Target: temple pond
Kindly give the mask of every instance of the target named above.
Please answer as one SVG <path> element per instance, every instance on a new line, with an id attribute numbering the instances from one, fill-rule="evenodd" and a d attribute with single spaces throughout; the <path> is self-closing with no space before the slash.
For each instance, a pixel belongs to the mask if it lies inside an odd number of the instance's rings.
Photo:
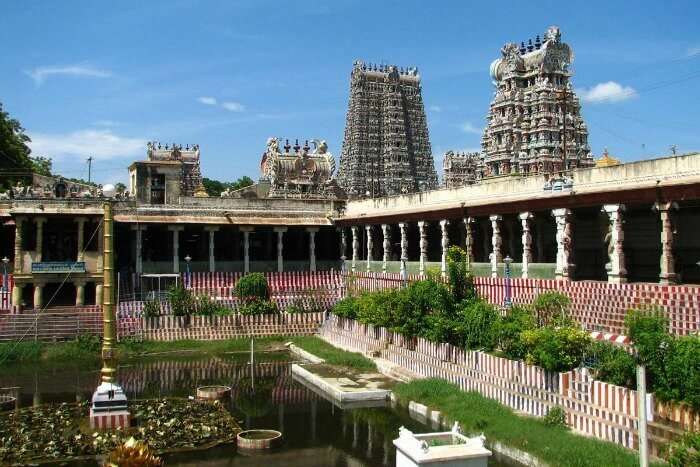
<path id="1" fill-rule="evenodd" d="M 314 466 L 393 466 L 395 462 L 395 449 L 391 441 L 398 436 L 398 428 L 403 425 L 415 432 L 434 431 L 409 417 L 407 412 L 389 407 L 341 409 L 292 378 L 291 369 L 292 359 L 287 352 L 257 353 L 255 364 L 251 367 L 248 353 L 236 353 L 197 356 L 190 354 L 161 355 L 123 361 L 120 367 L 119 381 L 131 400 L 169 396 L 184 397 L 194 394 L 197 386 L 219 384 L 232 386 L 232 397 L 223 402 L 243 429 L 275 429 L 285 434 L 282 447 L 273 451 L 251 455 L 238 451 L 234 445 L 222 445 L 205 450 L 189 451 L 166 454 L 162 456 L 168 466 Z M 19 387 L 17 406 L 24 407 L 48 403 L 88 401 L 99 379 L 99 365 L 86 370 L 68 362 L 64 365 L 26 364 L 5 368 L 0 375 L 0 387 Z M 489 466 L 514 466 L 518 464 L 493 457 Z M 74 466 L 97 466 L 97 460 L 83 460 L 66 464 Z"/>

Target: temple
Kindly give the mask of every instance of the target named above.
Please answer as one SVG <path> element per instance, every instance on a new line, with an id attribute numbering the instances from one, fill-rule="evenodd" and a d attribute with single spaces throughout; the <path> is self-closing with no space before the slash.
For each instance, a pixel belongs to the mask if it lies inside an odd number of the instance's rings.
<path id="1" fill-rule="evenodd" d="M 447 151 L 443 157 L 443 186 L 446 188 L 454 188 L 475 183 L 483 178 L 483 166 L 481 162 L 481 155 L 477 152 L 461 152 Z"/>
<path id="2" fill-rule="evenodd" d="M 437 187 L 437 177 L 433 160 L 421 90 L 420 76 L 415 68 L 404 69 L 393 65 L 373 65 L 358 61 L 354 64 L 351 76 L 350 97 L 338 176 L 338 182 L 350 198 L 375 197 L 425 191 Z"/>
<path id="3" fill-rule="evenodd" d="M 490 72 L 496 89 L 487 119 L 488 123 L 482 138 L 484 176 L 551 172 L 595 165 L 590 153 L 587 127 L 580 113 L 580 104 L 570 81 L 572 74 L 569 67 L 573 60 L 573 52 L 569 46 L 562 42 L 559 28 L 552 26 L 545 32 L 543 40 L 539 36 L 525 44 L 508 43 L 501 49 L 502 57 L 491 63 Z"/>
<path id="4" fill-rule="evenodd" d="M 261 144 L 259 181 L 250 186 L 209 197 L 202 184 L 199 145 L 147 143 L 145 158 L 128 166 L 129 188 L 109 201 L 114 204 L 116 268 L 122 280 L 154 273 L 272 272 L 338 270 L 429 273 L 431 267 L 445 272 L 448 246 L 462 245 L 474 275 L 498 277 L 508 256 L 519 277 L 575 281 L 642 282 L 700 284 L 700 152 L 625 163 L 605 152 L 595 161 L 587 144 L 587 130 L 570 83 L 571 50 L 554 26 L 530 45 L 507 44 L 491 68 L 497 94 L 491 105 L 482 153 L 445 153 L 443 189 L 438 190 L 417 69 L 355 63 L 351 77 L 351 94 L 339 171 L 325 139 L 269 138 Z M 0 194 L 0 256 L 11 279 L 0 292 L 0 309 L 42 308 L 46 304 L 80 306 L 99 302 L 103 269 L 102 220 L 105 200 L 101 188 L 37 175 Z"/>

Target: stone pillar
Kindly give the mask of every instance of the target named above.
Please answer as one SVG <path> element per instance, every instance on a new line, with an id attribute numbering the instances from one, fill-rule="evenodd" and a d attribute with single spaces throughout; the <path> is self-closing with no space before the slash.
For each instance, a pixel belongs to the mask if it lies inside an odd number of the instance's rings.
<path id="1" fill-rule="evenodd" d="M 309 253 L 310 271 L 315 272 L 317 269 L 316 261 L 315 242 L 315 235 L 320 229 L 316 227 L 311 227 L 306 229 L 309 234 Z"/>
<path id="2" fill-rule="evenodd" d="M 74 220 L 77 224 L 77 246 L 76 261 L 80 262 L 84 260 L 84 247 L 85 249 L 84 240 L 84 228 L 87 218 L 79 217 Z"/>
<path id="3" fill-rule="evenodd" d="M 447 228 L 449 224 L 449 220 L 440 220 L 441 234 L 441 245 L 442 249 L 441 262 L 441 273 L 442 277 L 446 277 L 447 267 L 447 250 L 449 246 L 449 236 Z"/>
<path id="4" fill-rule="evenodd" d="M 523 212 L 518 215 L 522 226 L 522 245 L 523 249 L 522 262 L 522 278 L 529 278 L 529 266 L 532 261 L 532 246 L 531 223 L 533 216 L 532 212 Z"/>
<path id="5" fill-rule="evenodd" d="M 341 260 L 346 257 L 347 243 L 346 229 L 345 228 L 341 228 L 339 229 L 338 229 L 340 233 L 340 256 Z"/>
<path id="6" fill-rule="evenodd" d="M 371 271 L 371 263 L 373 259 L 372 254 L 373 247 L 372 226 L 367 224 L 365 227 L 367 239 L 367 250 L 366 269 L 367 273 Z"/>
<path id="7" fill-rule="evenodd" d="M 39 310 L 43 307 L 43 284 L 38 282 L 34 284 L 34 309 Z"/>
<path id="8" fill-rule="evenodd" d="M 131 226 L 131 229 L 135 231 L 135 273 L 139 274 L 143 273 L 143 265 L 142 250 L 143 246 L 142 233 L 146 229 L 146 225 L 141 225 L 137 224 Z"/>
<path id="9" fill-rule="evenodd" d="M 661 223 L 661 234 L 660 238 L 661 244 L 660 271 L 660 283 L 664 285 L 674 284 L 678 282 L 678 278 L 675 269 L 675 260 L 673 251 L 674 237 L 674 231 L 672 211 L 678 209 L 677 203 L 673 202 L 655 203 L 655 209 L 659 212 Z"/>
<path id="10" fill-rule="evenodd" d="M 427 222 L 425 221 L 419 221 L 418 223 L 420 240 L 419 241 L 420 250 L 419 269 L 419 273 L 421 276 L 425 274 L 425 264 L 427 260 L 427 251 L 428 247 L 427 234 L 426 228 Z"/>
<path id="11" fill-rule="evenodd" d="M 382 270 L 385 274 L 387 272 L 388 264 L 390 259 L 391 243 L 391 235 L 390 226 L 387 224 L 382 224 L 381 226 L 383 237 L 383 259 Z"/>
<path id="12" fill-rule="evenodd" d="M 572 272 L 571 257 L 572 245 L 571 210 L 564 208 L 552 210 L 552 214 L 555 219 L 556 227 L 556 237 L 557 249 L 555 275 L 558 280 L 569 280 Z"/>
<path id="13" fill-rule="evenodd" d="M 276 227 L 273 229 L 277 234 L 277 268 L 278 272 L 283 272 L 284 268 L 283 257 L 283 238 L 284 234 L 287 230 L 287 227 Z"/>
<path id="14" fill-rule="evenodd" d="M 406 263 L 408 262 L 408 250 L 407 227 L 407 223 L 398 223 L 399 227 L 401 239 L 400 243 L 401 247 L 401 263 L 400 270 L 402 278 L 406 272 L 405 268 L 407 267 Z"/>
<path id="15" fill-rule="evenodd" d="M 625 259 L 623 247 L 624 243 L 623 214 L 626 207 L 622 204 L 603 205 L 603 211 L 608 215 L 609 221 L 608 231 L 606 235 L 605 240 L 608 245 L 608 251 L 609 263 L 605 265 L 608 272 L 608 282 L 613 283 L 624 283 L 627 281 L 626 277 L 627 273 L 625 265 Z"/>
<path id="16" fill-rule="evenodd" d="M 12 306 L 17 308 L 21 307 L 22 303 L 22 292 L 24 285 L 25 284 L 19 284 L 15 283 L 12 292 Z"/>
<path id="17" fill-rule="evenodd" d="M 243 245 L 244 251 L 244 273 L 250 273 L 250 233 L 255 229 L 251 226 L 243 226 L 245 227 L 240 227 L 240 231 L 243 232 L 244 241 Z"/>
<path id="18" fill-rule="evenodd" d="M 352 272 L 356 272 L 356 264 L 359 254 L 358 226 L 351 226 L 352 238 L 352 259 L 351 268 Z"/>
<path id="19" fill-rule="evenodd" d="M 103 300 L 103 284 L 99 283 L 96 286 L 95 301 L 95 305 L 100 305 L 101 307 Z"/>
<path id="20" fill-rule="evenodd" d="M 14 274 L 21 273 L 23 268 L 23 256 L 22 245 L 24 229 L 23 227 L 24 217 L 18 216 L 15 219 L 15 233 L 14 256 Z"/>
<path id="21" fill-rule="evenodd" d="M 467 217 L 463 219 L 465 227 L 465 248 L 467 259 L 467 264 L 468 268 L 471 268 L 471 264 L 474 260 L 474 240 L 472 227 L 476 220 L 474 217 Z"/>
<path id="22" fill-rule="evenodd" d="M 78 306 L 84 306 L 85 304 L 85 283 L 82 281 L 75 281 L 76 296 L 75 305 Z"/>
<path id="23" fill-rule="evenodd" d="M 179 232 L 184 230 L 184 226 L 173 225 L 175 226 L 169 226 L 168 229 L 172 231 L 173 245 L 173 273 L 179 273 Z"/>
<path id="24" fill-rule="evenodd" d="M 216 268 L 215 259 L 215 232 L 219 231 L 219 226 L 207 226 L 203 228 L 208 234 L 208 242 L 209 264 L 209 272 L 215 272 Z"/>
<path id="25" fill-rule="evenodd" d="M 43 252 L 43 226 L 46 221 L 46 217 L 36 217 L 34 220 L 36 224 L 36 239 L 35 262 L 42 262 Z"/>
<path id="26" fill-rule="evenodd" d="M 500 228 L 500 223 L 503 218 L 499 215 L 491 215 L 489 218 L 491 222 L 492 230 L 492 251 L 490 257 L 492 277 L 498 277 L 498 265 L 502 260 L 502 253 L 501 248 L 502 244 L 502 240 Z"/>

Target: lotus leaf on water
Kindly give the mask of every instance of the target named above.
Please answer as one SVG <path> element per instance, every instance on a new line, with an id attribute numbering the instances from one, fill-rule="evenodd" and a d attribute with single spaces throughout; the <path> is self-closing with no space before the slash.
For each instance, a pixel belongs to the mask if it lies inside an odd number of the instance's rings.
<path id="1" fill-rule="evenodd" d="M 182 399 L 155 399 L 130 402 L 130 410 L 136 421 L 136 427 L 124 430 L 96 431 L 86 428 L 89 403 L 50 405 L 23 409 L 0 414 L 0 464 L 24 463 L 42 460 L 66 459 L 107 453 L 124 444 L 132 436 L 135 442 L 145 443 L 156 454 L 178 449 L 197 448 L 225 442 L 232 442 L 240 429 L 233 418 L 220 403 Z"/>

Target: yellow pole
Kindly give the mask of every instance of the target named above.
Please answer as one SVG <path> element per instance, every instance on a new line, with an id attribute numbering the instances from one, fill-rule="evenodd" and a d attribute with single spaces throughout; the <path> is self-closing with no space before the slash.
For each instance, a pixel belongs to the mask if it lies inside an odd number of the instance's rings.
<path id="1" fill-rule="evenodd" d="M 105 201 L 104 206 L 103 245 L 103 297 L 102 305 L 104 332 L 102 351 L 103 366 L 101 370 L 101 380 L 105 383 L 115 383 L 116 367 L 114 353 L 115 346 L 117 338 L 116 333 L 116 323 L 114 305 L 114 289 L 113 285 L 114 273 L 113 240 L 113 220 L 112 205 L 111 201 Z"/>

